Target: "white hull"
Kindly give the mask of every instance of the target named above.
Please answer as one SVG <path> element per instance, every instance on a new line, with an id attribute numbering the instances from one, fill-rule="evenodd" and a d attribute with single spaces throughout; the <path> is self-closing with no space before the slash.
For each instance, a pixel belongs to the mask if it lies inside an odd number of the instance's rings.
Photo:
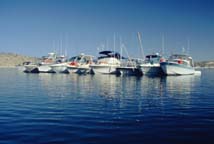
<path id="1" fill-rule="evenodd" d="M 116 74 L 116 68 L 119 66 L 115 66 L 103 65 L 91 65 L 91 66 L 93 73 L 97 74 L 95 73 L 108 74 Z"/>
<path id="2" fill-rule="evenodd" d="M 68 72 L 67 69 L 67 63 L 61 63 L 59 64 L 54 64 L 50 66 L 53 72 L 58 73 L 63 73 Z"/>
<path id="3" fill-rule="evenodd" d="M 89 65 L 90 64 L 82 64 L 84 65 L 79 65 L 78 67 L 78 71 L 77 69 L 76 73 L 81 74 L 85 74 L 90 73 L 91 69 Z"/>
<path id="4" fill-rule="evenodd" d="M 25 65 L 24 68 L 25 66 L 24 72 L 29 73 L 38 73 L 39 71 L 38 70 L 38 66 L 36 65 Z"/>
<path id="5" fill-rule="evenodd" d="M 78 70 L 78 68 L 69 68 L 68 71 L 70 73 L 76 73 Z"/>
<path id="6" fill-rule="evenodd" d="M 166 75 L 190 75 L 195 74 L 195 70 L 194 68 L 189 66 L 185 66 L 173 63 L 165 63 L 161 64 L 161 67 L 163 71 Z"/>
<path id="7" fill-rule="evenodd" d="M 78 71 L 77 69 L 76 73 L 81 74 L 87 74 L 91 73 L 91 69 L 89 68 L 78 68 Z"/>
<path id="8" fill-rule="evenodd" d="M 38 67 L 39 72 L 44 73 L 48 73 L 53 72 L 51 67 L 49 66 L 51 65 L 42 65 Z"/>
<path id="9" fill-rule="evenodd" d="M 68 66 L 67 69 L 69 72 L 70 73 L 84 74 L 89 73 L 91 69 L 90 69 L 89 65 L 83 65 L 79 66 Z"/>

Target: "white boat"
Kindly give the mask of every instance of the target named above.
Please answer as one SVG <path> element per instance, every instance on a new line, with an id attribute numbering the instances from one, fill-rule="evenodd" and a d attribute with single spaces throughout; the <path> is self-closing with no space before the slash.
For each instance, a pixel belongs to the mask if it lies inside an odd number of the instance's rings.
<path id="1" fill-rule="evenodd" d="M 40 63 L 38 68 L 39 72 L 44 73 L 52 73 L 53 72 L 51 66 L 50 68 L 51 65 L 56 63 L 56 54 L 54 53 L 48 53 L 48 54 L 47 58 L 46 56 L 42 58 L 42 62 Z"/>
<path id="2" fill-rule="evenodd" d="M 67 64 L 67 71 L 68 69 L 69 73 L 73 73 L 84 74 L 89 73 L 91 69 L 90 67 L 90 63 L 91 65 L 93 61 L 93 56 L 89 55 L 81 54 L 80 55 L 70 58 L 68 63 Z"/>
<path id="3" fill-rule="evenodd" d="M 179 54 L 175 54 L 171 55 L 169 59 L 167 61 L 163 62 L 160 63 L 161 67 L 163 71 L 166 75 L 192 75 L 196 73 L 197 73 L 199 72 L 195 72 L 194 64 L 193 61 L 192 57 L 188 56 L 189 55 Z"/>
<path id="4" fill-rule="evenodd" d="M 18 71 L 25 72 L 26 69 L 25 66 L 31 64 L 31 62 L 27 61 L 25 63 L 24 61 L 22 65 L 20 64 L 15 67 L 18 69 Z"/>
<path id="5" fill-rule="evenodd" d="M 159 75 L 163 74 L 163 72 L 160 66 L 160 61 L 162 61 L 165 59 L 162 56 L 157 53 L 156 54 L 148 55 L 147 54 L 146 58 L 140 66 L 139 66 L 143 74 L 146 75 L 161 76 Z"/>
<path id="6" fill-rule="evenodd" d="M 94 74 L 98 73 L 105 74 L 116 74 L 116 68 L 120 67 L 121 62 L 120 61 L 120 54 L 118 53 L 113 52 L 115 51 L 101 51 L 99 54 L 103 56 L 98 57 L 98 59 L 96 63 L 95 64 L 91 64 L 90 67 L 91 67 Z"/>
<path id="7" fill-rule="evenodd" d="M 39 73 L 38 66 L 38 65 L 30 63 L 26 64 L 25 63 L 23 71 L 26 73 Z"/>

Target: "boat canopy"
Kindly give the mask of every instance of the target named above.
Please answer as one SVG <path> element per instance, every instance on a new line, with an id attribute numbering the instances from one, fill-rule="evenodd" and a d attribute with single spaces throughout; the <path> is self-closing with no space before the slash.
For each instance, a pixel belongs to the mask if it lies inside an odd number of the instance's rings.
<path id="1" fill-rule="evenodd" d="M 106 56 L 101 56 L 97 58 L 99 59 L 111 57 L 114 57 L 118 59 L 127 59 L 124 57 L 120 57 L 122 56 L 118 53 L 113 51 L 102 51 L 98 53 L 101 54 L 105 55 Z"/>
<path id="2" fill-rule="evenodd" d="M 114 51 L 103 51 L 99 52 L 99 54 L 108 55 L 114 53 Z"/>
<path id="3" fill-rule="evenodd" d="M 154 54 L 155 55 L 146 55 L 146 58 L 150 59 L 151 58 L 158 58 L 162 56 L 158 55 Z"/>

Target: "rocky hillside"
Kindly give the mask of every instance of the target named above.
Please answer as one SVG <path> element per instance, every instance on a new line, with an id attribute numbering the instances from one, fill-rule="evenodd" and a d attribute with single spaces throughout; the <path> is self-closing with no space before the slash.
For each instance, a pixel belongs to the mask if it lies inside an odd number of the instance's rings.
<path id="1" fill-rule="evenodd" d="M 32 62 L 36 62 L 37 60 L 37 58 L 36 58 L 25 56 L 20 55 L 12 53 L 0 53 L 0 67 L 13 67 L 18 65 L 22 65 L 24 61 L 25 62 L 28 61 Z"/>

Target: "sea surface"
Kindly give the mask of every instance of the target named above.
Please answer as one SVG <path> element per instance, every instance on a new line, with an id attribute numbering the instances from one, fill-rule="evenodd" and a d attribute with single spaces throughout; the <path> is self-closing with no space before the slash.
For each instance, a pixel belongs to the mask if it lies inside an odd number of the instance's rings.
<path id="1" fill-rule="evenodd" d="M 0 68 L 0 144 L 28 144 L 33 143 L 38 144 L 57 143 L 61 144 L 65 143 L 92 144 L 111 144 L 126 143 L 133 144 L 137 143 L 142 144 L 199 144 L 214 143 L 214 69 L 208 69 L 202 70 L 202 76 L 179 76 L 157 77 L 149 77 L 145 76 L 139 77 L 130 76 L 98 75 L 57 74 L 27 74 L 12 68 Z"/>

